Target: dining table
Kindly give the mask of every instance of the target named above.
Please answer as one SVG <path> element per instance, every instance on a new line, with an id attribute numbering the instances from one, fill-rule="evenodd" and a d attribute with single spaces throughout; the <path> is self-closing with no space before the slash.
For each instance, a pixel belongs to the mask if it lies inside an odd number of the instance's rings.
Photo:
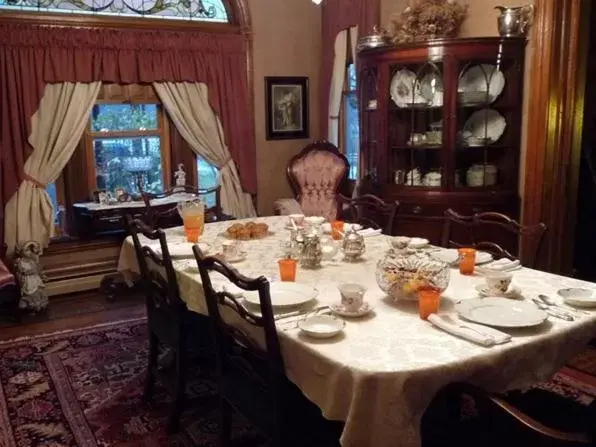
<path id="1" fill-rule="evenodd" d="M 366 288 L 364 299 L 374 310 L 362 318 L 345 318 L 345 328 L 339 335 L 325 340 L 315 339 L 304 334 L 297 325 L 282 320 L 276 321 L 287 377 L 300 388 L 304 395 L 320 408 L 325 418 L 345 422 L 340 442 L 343 447 L 415 447 L 421 445 L 421 418 L 436 393 L 451 382 L 469 382 L 490 392 L 526 389 L 549 378 L 572 357 L 582 351 L 596 332 L 596 310 L 585 309 L 572 321 L 549 317 L 544 323 L 533 327 L 503 330 L 512 336 L 508 342 L 487 347 L 453 335 L 420 318 L 417 301 L 393 300 L 380 289 L 376 280 L 377 263 L 390 247 L 391 236 L 377 234 L 365 238 L 366 249 L 361 259 L 354 262 L 344 262 L 340 251 L 333 259 L 323 261 L 319 268 L 297 268 L 296 282 L 308 285 L 317 290 L 317 307 L 340 303 L 339 285 L 346 282 L 360 284 Z M 243 261 L 232 264 L 243 274 L 250 277 L 264 276 L 278 282 L 278 260 L 282 256 L 281 243 L 290 239 L 287 216 L 272 216 L 249 219 L 269 225 L 267 237 L 243 242 L 247 255 Z M 557 291 L 564 288 L 579 287 L 596 290 L 596 284 L 523 267 L 513 272 L 513 284 L 520 292 L 516 299 L 528 301 L 540 294 L 559 299 Z M 181 297 L 190 311 L 207 315 L 207 307 L 196 261 L 191 256 L 173 259 Z M 456 316 L 456 303 L 479 298 L 477 286 L 486 282 L 481 275 L 460 275 L 458 268 L 451 268 L 449 287 L 442 293 L 438 315 Z M 218 252 L 231 222 L 206 223 L 200 242 L 209 255 Z M 122 244 L 119 262 L 119 271 L 139 271 L 130 235 Z M 183 228 L 165 229 L 169 245 L 187 243 Z M 245 223 L 249 220 L 237 220 L 232 223 Z"/>

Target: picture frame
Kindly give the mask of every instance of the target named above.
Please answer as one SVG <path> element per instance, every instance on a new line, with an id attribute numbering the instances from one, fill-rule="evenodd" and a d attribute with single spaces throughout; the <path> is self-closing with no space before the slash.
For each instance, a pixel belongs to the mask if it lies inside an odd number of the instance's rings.
<path id="1" fill-rule="evenodd" d="M 304 139 L 309 138 L 308 81 L 308 77 L 265 77 L 266 121 L 266 140 Z"/>

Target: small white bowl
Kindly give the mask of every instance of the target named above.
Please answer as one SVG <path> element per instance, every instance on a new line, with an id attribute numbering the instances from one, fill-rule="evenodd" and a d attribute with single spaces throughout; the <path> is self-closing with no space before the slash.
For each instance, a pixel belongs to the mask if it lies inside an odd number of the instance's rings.
<path id="1" fill-rule="evenodd" d="M 416 249 L 419 248 L 423 248 L 429 245 L 429 240 L 423 238 L 413 237 L 408 244 L 408 247 Z"/>
<path id="2" fill-rule="evenodd" d="M 558 295 L 562 297 L 566 303 L 573 306 L 582 307 L 596 307 L 596 295 L 594 292 L 594 290 L 582 288 L 567 288 L 565 289 L 561 289 L 557 291 Z"/>
<path id="3" fill-rule="evenodd" d="M 326 219 L 324 217 L 318 216 L 309 216 L 304 218 L 305 222 L 306 222 L 310 225 L 320 225 L 324 223 Z"/>
<path id="4" fill-rule="evenodd" d="M 330 338 L 342 332 L 345 326 L 345 322 L 343 320 L 327 315 L 314 315 L 298 322 L 299 329 L 307 335 L 314 338 L 323 339 Z"/>

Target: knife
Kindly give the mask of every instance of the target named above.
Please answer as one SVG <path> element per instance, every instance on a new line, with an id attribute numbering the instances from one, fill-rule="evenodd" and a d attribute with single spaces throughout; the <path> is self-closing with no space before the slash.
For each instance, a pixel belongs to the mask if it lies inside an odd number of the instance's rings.
<path id="1" fill-rule="evenodd" d="M 548 296 L 543 294 L 538 294 L 538 298 L 543 301 L 546 305 L 550 306 L 555 307 L 564 311 L 570 312 L 581 315 L 589 315 L 588 313 L 568 306 L 558 304 L 555 300 Z"/>
<path id="2" fill-rule="evenodd" d="M 532 301 L 536 304 L 538 308 L 545 311 L 548 315 L 568 321 L 573 321 L 576 319 L 572 315 L 563 311 L 557 309 L 553 309 L 542 301 L 536 298 L 532 298 Z"/>

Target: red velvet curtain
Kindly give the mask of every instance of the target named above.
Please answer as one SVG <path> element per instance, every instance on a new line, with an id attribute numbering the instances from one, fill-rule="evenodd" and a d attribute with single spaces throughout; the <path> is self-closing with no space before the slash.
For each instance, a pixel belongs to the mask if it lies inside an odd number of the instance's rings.
<path id="1" fill-rule="evenodd" d="M 245 36 L 234 34 L 157 30 L 64 28 L 15 24 L 0 24 L 0 118 L 2 133 L 0 137 L 1 198 L 4 206 L 16 190 L 22 178 L 23 166 L 31 150 L 27 142 L 30 131 L 30 119 L 37 109 L 46 83 L 99 81 L 124 84 L 163 81 L 203 82 L 208 86 L 211 106 L 221 118 L 230 152 L 238 167 L 244 191 L 255 194 L 257 190 L 255 141 L 253 121 L 248 99 L 249 95 L 247 60 L 248 43 Z"/>
<path id="2" fill-rule="evenodd" d="M 371 33 L 373 26 L 378 25 L 380 18 L 380 0 L 325 0 L 322 4 L 322 61 L 320 90 L 320 113 L 322 138 L 327 139 L 328 129 L 328 120 L 329 98 L 334 56 L 334 45 L 336 37 L 339 32 L 352 26 L 358 26 L 359 36 L 367 35 Z"/>

